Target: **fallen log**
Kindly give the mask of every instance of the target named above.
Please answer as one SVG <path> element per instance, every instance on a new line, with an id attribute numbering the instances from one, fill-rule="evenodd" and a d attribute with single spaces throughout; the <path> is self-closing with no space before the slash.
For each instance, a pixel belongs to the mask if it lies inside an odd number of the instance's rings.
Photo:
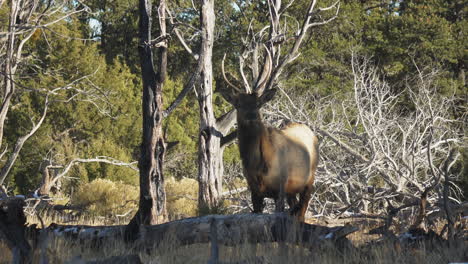
<path id="1" fill-rule="evenodd" d="M 86 260 L 82 258 L 80 257 L 82 256 L 77 256 L 70 260 L 65 262 L 65 264 L 126 264 L 130 263 L 135 264 L 141 264 L 142 262 L 139 256 L 137 255 L 126 255 L 124 256 L 115 256 L 107 258 L 96 260 Z"/>
<path id="2" fill-rule="evenodd" d="M 358 230 L 356 227 L 348 226 L 327 227 L 298 222 L 286 214 L 247 214 L 225 215 L 211 215 L 194 218 L 189 218 L 152 226 L 141 226 L 138 238 L 135 242 L 145 248 L 156 248 L 170 240 L 172 246 L 181 246 L 199 243 L 212 243 L 229 246 L 233 246 L 245 243 L 257 243 L 280 242 L 298 243 L 306 247 L 313 248 L 327 241 L 342 245 L 348 243 L 346 236 Z M 51 225 L 46 229 L 49 237 L 65 237 L 79 240 L 81 242 L 85 241 L 92 242 L 95 247 L 110 240 L 123 239 L 125 226 L 107 226 Z"/>

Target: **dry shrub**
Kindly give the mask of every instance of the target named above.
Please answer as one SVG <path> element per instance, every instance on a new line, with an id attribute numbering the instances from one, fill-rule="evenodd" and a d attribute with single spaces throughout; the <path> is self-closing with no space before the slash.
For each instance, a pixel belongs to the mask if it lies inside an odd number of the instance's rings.
<path id="1" fill-rule="evenodd" d="M 107 215 L 126 214 L 129 210 L 136 209 L 139 195 L 139 191 L 138 187 L 122 183 L 104 179 L 97 179 L 89 183 L 81 185 L 77 192 L 72 196 L 71 203 L 75 205 L 82 205 L 86 206 L 89 213 L 103 216 Z M 195 179 L 184 178 L 177 180 L 171 177 L 165 180 L 165 187 L 167 199 L 167 209 L 170 220 L 180 219 L 183 218 L 197 216 L 198 212 L 198 183 Z"/>
<path id="2" fill-rule="evenodd" d="M 198 212 L 198 203 L 197 199 L 198 195 L 198 183 L 195 179 L 183 178 L 180 180 L 175 180 L 173 177 L 166 179 L 165 186 L 167 198 L 167 209 L 169 216 L 171 220 L 184 218 L 189 217 L 196 216 Z"/>
<path id="3" fill-rule="evenodd" d="M 139 195 L 139 191 L 137 187 L 119 182 L 115 182 L 105 179 L 96 179 L 91 182 L 81 185 L 78 190 L 73 196 L 71 202 L 76 205 L 85 205 L 90 213 L 98 215 L 107 215 L 111 214 L 115 215 L 120 214 L 125 214 L 131 210 L 136 209 Z"/>

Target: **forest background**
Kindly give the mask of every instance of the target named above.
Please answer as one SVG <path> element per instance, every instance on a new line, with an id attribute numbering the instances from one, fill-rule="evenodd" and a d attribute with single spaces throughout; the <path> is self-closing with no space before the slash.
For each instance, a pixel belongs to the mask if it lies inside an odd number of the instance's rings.
<path id="1" fill-rule="evenodd" d="M 131 214 L 138 208 L 138 173 L 135 169 L 139 155 L 142 131 L 141 82 L 138 52 L 138 2 L 126 0 L 102 1 L 84 1 L 88 11 L 67 18 L 46 28 L 37 29 L 23 48 L 23 57 L 16 73 L 17 91 L 11 100 L 11 107 L 6 118 L 1 153 L 0 167 L 4 169 L 19 139 L 30 132 L 35 123 L 43 114 L 46 91 L 68 85 L 72 87 L 57 95 L 48 106 L 47 114 L 41 126 L 24 144 L 11 170 L 6 173 L 4 184 L 9 192 L 20 194 L 31 193 L 38 189 L 45 173 L 59 174 L 75 159 L 105 159 L 113 162 L 87 162 L 75 163 L 49 194 L 59 203 L 86 205 L 89 211 L 98 215 Z M 279 81 L 281 88 L 289 96 L 281 96 L 276 100 L 286 102 L 308 98 L 311 103 L 302 108 L 312 116 L 320 116 L 325 123 L 344 119 L 357 108 L 343 108 L 338 104 L 353 94 L 355 75 L 351 66 L 354 54 L 369 58 L 373 66 L 391 88 L 391 94 L 398 97 L 398 113 L 409 116 L 418 110 L 409 88 L 424 73 L 431 73 L 432 82 L 437 89 L 431 92 L 438 98 L 454 98 L 448 108 L 456 140 L 450 142 L 462 154 L 452 170 L 462 194 L 468 192 L 468 153 L 466 141 L 467 107 L 468 96 L 465 75 L 467 59 L 466 16 L 467 7 L 461 1 L 432 0 L 428 1 L 341 1 L 338 17 L 329 23 L 312 29 L 301 50 L 301 56 L 286 68 Z M 164 129 L 167 142 L 179 141 L 178 145 L 170 149 L 166 155 L 165 172 L 169 216 L 175 218 L 197 215 L 197 146 L 199 122 L 197 97 L 192 90 L 174 113 L 165 120 Z M 265 23 L 268 8 L 263 2 L 222 0 L 215 3 L 216 22 L 213 60 L 215 87 L 225 85 L 221 71 L 221 60 L 226 52 L 232 69 L 238 68 L 235 54 L 240 54 L 243 47 L 242 39 L 253 17 L 258 24 Z M 174 36 L 169 41 L 168 68 L 167 82 L 163 90 L 165 104 L 173 101 L 196 66 L 196 61 L 188 54 Z M 189 0 L 167 3 L 172 13 L 186 28 L 186 38 L 193 47 L 201 40 L 197 29 L 199 23 L 197 11 Z M 244 186 L 236 144 L 231 144 L 224 153 L 225 173 L 225 189 Z M 230 107 L 216 91 L 213 102 L 217 116 L 230 111 Z M 7 32 L 9 5 L 0 1 L 0 31 Z M 271 123 L 275 123 L 286 108 L 277 102 L 266 113 Z M 307 1 L 298 0 L 288 13 L 292 17 L 301 17 Z M 336 105 L 331 108 L 341 108 L 347 111 L 314 108 L 331 98 Z M 3 45 L 0 49 L 0 69 L 5 65 L 6 49 Z M 370 180 L 368 184 L 379 188 L 384 183 Z M 327 170 L 319 168 L 319 174 L 327 175 Z M 0 81 L 2 88 L 7 79 L 4 75 Z M 329 6 L 333 1 L 324 1 L 323 6 Z M 5 43 L 6 36 L 0 35 L 0 40 Z M 167 31 L 173 33 L 173 25 Z"/>

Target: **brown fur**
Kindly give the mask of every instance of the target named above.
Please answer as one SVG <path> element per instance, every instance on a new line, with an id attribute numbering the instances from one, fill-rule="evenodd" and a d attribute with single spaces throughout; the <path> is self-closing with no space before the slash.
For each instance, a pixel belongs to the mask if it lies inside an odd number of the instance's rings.
<path id="1" fill-rule="evenodd" d="M 235 97 L 228 97 L 237 110 L 238 133 L 239 147 L 244 170 L 244 174 L 247 179 L 252 195 L 252 200 L 255 213 L 261 213 L 263 209 L 263 198 L 274 198 L 276 202 L 276 211 L 284 211 L 284 199 L 287 198 L 291 213 L 298 216 L 299 221 L 303 221 L 311 195 L 318 161 L 318 139 L 307 125 L 296 123 L 289 123 L 281 129 L 266 127 L 263 123 L 259 110 L 262 105 L 273 97 L 267 93 L 259 97 L 255 94 L 241 94 Z M 299 201 L 295 198 L 299 194 Z"/>

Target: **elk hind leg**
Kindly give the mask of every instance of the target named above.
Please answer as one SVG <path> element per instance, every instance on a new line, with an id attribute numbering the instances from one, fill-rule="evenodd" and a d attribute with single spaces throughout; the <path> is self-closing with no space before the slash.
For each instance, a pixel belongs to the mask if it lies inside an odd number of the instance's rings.
<path id="1" fill-rule="evenodd" d="M 298 219 L 300 222 L 304 222 L 305 218 L 305 214 L 308 208 L 309 203 L 313 189 L 312 186 L 307 186 L 300 194 L 299 202 L 294 209 L 293 214 L 297 215 Z"/>
<path id="2" fill-rule="evenodd" d="M 285 197 L 280 195 L 279 197 L 275 199 L 275 212 L 284 212 L 285 210 Z"/>

